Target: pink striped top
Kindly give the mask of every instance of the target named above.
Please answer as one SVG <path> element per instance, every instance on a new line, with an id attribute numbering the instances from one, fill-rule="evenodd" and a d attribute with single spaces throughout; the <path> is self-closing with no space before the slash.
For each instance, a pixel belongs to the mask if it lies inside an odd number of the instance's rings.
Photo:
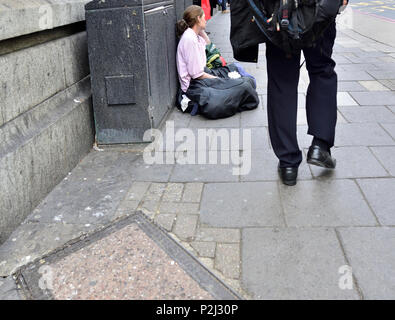
<path id="1" fill-rule="evenodd" d="M 206 63 L 206 56 L 205 52 L 206 42 L 204 38 L 197 34 L 189 27 L 182 35 L 177 48 L 177 65 L 178 75 L 182 91 L 186 92 L 189 86 L 191 80 L 199 77 L 203 74 Z"/>

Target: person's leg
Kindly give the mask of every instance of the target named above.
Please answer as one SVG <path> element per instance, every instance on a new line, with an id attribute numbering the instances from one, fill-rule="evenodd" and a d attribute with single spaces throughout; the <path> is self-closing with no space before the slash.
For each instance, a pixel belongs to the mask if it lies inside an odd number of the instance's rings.
<path id="1" fill-rule="evenodd" d="M 308 131 L 307 133 L 314 136 L 312 144 L 318 145 L 322 148 L 329 150 L 334 145 L 335 133 L 335 129 L 337 118 L 337 75 L 334 69 L 336 64 L 331 57 L 336 34 L 336 25 L 334 21 L 325 32 L 322 38 L 318 41 L 316 46 L 303 50 L 306 61 L 306 67 L 309 73 L 310 81 L 307 91 L 306 102 L 306 109 L 308 125 Z"/>
<path id="2" fill-rule="evenodd" d="M 302 160 L 302 153 L 298 146 L 296 132 L 297 110 L 297 90 L 299 78 L 299 74 L 300 54 L 291 56 L 290 58 L 286 57 L 286 53 L 269 42 L 266 42 L 266 53 L 268 81 L 267 110 L 270 140 L 274 151 L 280 162 L 280 167 L 298 167 Z"/>

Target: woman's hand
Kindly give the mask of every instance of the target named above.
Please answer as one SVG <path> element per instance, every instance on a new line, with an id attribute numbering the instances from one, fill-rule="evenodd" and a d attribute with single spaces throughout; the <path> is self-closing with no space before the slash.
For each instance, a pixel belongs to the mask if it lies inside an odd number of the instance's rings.
<path id="1" fill-rule="evenodd" d="M 199 35 L 203 37 L 205 39 L 206 43 L 206 44 L 210 44 L 211 42 L 211 41 L 206 33 L 204 29 L 202 29 L 199 33 Z"/>

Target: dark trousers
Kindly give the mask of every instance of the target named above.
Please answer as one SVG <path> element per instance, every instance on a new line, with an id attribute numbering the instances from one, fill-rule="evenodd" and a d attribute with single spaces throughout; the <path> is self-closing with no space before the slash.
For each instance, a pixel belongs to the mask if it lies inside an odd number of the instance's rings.
<path id="1" fill-rule="evenodd" d="M 298 167 L 302 160 L 302 153 L 298 145 L 296 132 L 298 87 L 300 68 L 300 53 L 289 57 L 280 49 L 271 43 L 266 42 L 266 51 L 268 82 L 267 109 L 270 140 L 275 153 L 279 159 L 281 167 Z M 307 91 L 306 100 L 306 108 L 308 127 L 308 134 L 326 141 L 329 147 L 334 146 L 335 129 L 337 117 L 337 75 L 334 70 L 335 62 L 331 57 L 336 34 L 336 25 L 334 21 L 328 28 L 314 47 L 303 50 L 310 81 Z"/>

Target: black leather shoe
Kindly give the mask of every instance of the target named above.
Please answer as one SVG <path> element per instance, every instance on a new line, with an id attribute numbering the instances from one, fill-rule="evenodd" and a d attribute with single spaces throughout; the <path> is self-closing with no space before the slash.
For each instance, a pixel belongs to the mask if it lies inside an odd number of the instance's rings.
<path id="1" fill-rule="evenodd" d="M 282 181 L 285 185 L 292 186 L 296 184 L 296 181 L 298 173 L 298 167 L 282 167 L 278 166 L 278 170 L 280 177 Z"/>
<path id="2" fill-rule="evenodd" d="M 318 166 L 331 169 L 334 169 L 336 165 L 336 159 L 332 157 L 330 153 L 319 146 L 317 145 L 311 145 L 308 152 L 307 157 L 307 163 Z"/>

